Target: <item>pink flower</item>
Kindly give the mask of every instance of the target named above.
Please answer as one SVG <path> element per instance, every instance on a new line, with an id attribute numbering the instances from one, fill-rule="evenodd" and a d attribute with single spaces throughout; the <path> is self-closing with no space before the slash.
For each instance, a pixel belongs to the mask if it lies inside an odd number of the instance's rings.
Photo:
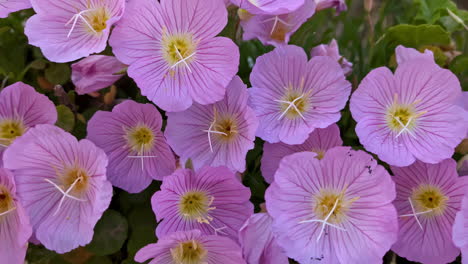
<path id="1" fill-rule="evenodd" d="M 27 22 L 25 28 L 25 34 L 29 37 L 29 44 L 39 47 L 46 58 L 55 62 L 67 62 L 76 60 L 94 53 L 102 52 L 107 45 L 107 41 L 112 25 L 116 23 L 124 13 L 125 0 L 94 0 L 90 1 L 74 0 L 66 0 L 58 2 L 55 0 L 31 0 L 32 6 L 37 14 L 31 17 Z"/>
<path id="2" fill-rule="evenodd" d="M 307 56 L 302 48 L 293 45 L 276 48 L 273 52 L 260 56 L 257 60 L 250 77 L 253 88 L 249 89 L 250 97 L 250 104 L 259 118 L 260 125 L 256 135 L 271 143 L 283 142 L 287 144 L 302 144 L 316 128 L 324 128 L 338 121 L 341 116 L 340 112 L 345 106 L 351 90 L 351 84 L 346 80 L 339 64 L 335 61 L 327 57 L 320 56 L 308 61 Z"/>
<path id="3" fill-rule="evenodd" d="M 232 3 L 242 9 L 246 9 L 249 12 L 253 14 L 262 14 L 277 15 L 281 14 L 290 13 L 296 10 L 303 5 L 305 0 L 286 0 L 288 1 L 282 0 L 231 0 Z"/>
<path id="4" fill-rule="evenodd" d="M 267 14 L 255 15 L 251 18 L 246 20 L 241 20 L 241 24 L 244 31 L 243 36 L 244 41 L 258 38 L 262 43 L 266 45 L 270 44 L 276 46 L 284 45 L 288 43 L 291 35 L 295 33 L 300 27 L 304 23 L 315 13 L 315 4 L 314 0 L 306 0 L 303 6 L 292 12 L 279 15 L 273 15 Z"/>
<path id="5" fill-rule="evenodd" d="M 284 250 L 279 246 L 272 232 L 273 219 L 266 213 L 258 213 L 251 216 L 244 224 L 239 231 L 239 242 L 240 242 L 244 257 L 248 264 L 288 264 L 289 262 Z"/>
<path id="6" fill-rule="evenodd" d="M 247 104 L 248 96 L 247 88 L 239 77 L 235 76 L 228 87 L 226 96 L 223 100 L 211 105 L 203 105 L 195 104 L 186 111 L 177 113 L 168 113 L 168 122 L 165 135 L 176 154 L 180 156 L 183 162 L 191 158 L 196 169 L 206 165 L 213 166 L 225 166 L 234 171 L 244 172 L 246 164 L 246 155 L 248 151 L 254 147 L 255 134 L 258 126 L 258 120 L 253 111 Z"/>
<path id="7" fill-rule="evenodd" d="M 15 141 L 15 139 L 23 135 L 32 127 L 39 124 L 55 124 L 57 117 L 57 112 L 53 102 L 49 100 L 46 96 L 35 91 L 34 88 L 21 82 L 16 83 L 6 87 L 0 92 L 0 158 L 5 149 Z M 0 166 L 2 163 L 0 160 Z"/>
<path id="8" fill-rule="evenodd" d="M 461 208 L 456 214 L 455 221 L 453 227 L 453 231 L 452 236 L 454 244 L 461 250 L 462 258 L 462 263 L 465 264 L 467 263 L 468 251 L 468 197 L 466 193 L 462 199 Z"/>
<path id="9" fill-rule="evenodd" d="M 357 122 L 356 132 L 362 145 L 369 151 L 378 155 L 381 160 L 395 166 L 407 166 L 418 160 L 428 163 L 436 163 L 452 156 L 455 148 L 467 134 L 468 123 L 460 121 L 467 118 L 468 113 L 455 104 L 461 94 L 461 86 L 455 75 L 448 70 L 441 68 L 432 61 L 425 58 L 416 57 L 399 65 L 394 74 L 387 68 L 382 67 L 375 69 L 368 74 L 351 97 L 350 107 L 353 117 Z"/>
<path id="10" fill-rule="evenodd" d="M 31 1 L 29 0 L 0 0 L 0 18 L 4 18 L 8 16 L 10 13 L 25 9 L 31 8 Z"/>
<path id="11" fill-rule="evenodd" d="M 347 6 L 346 5 L 345 0 L 315 0 L 315 1 L 317 5 L 317 11 L 318 11 L 329 8 L 335 8 L 337 13 L 340 13 L 347 10 Z"/>
<path id="12" fill-rule="evenodd" d="M 152 104 L 140 104 L 131 100 L 127 100 L 114 107 L 113 112 L 97 111 L 88 123 L 88 134 L 87 138 L 105 151 L 109 158 L 108 174 L 108 179 L 113 185 L 132 193 L 140 192 L 150 185 L 152 179 L 162 180 L 164 176 L 170 175 L 175 169 L 175 158 L 161 131 L 162 123 L 162 118 L 158 110 Z"/>
<path id="13" fill-rule="evenodd" d="M 434 56 L 432 51 L 427 49 L 422 53 L 417 50 L 413 48 L 407 48 L 401 45 L 398 45 L 395 50 L 396 60 L 399 65 L 404 63 L 404 62 L 416 59 L 427 59 L 433 62 L 435 61 Z"/>
<path id="14" fill-rule="evenodd" d="M 126 66 L 112 56 L 97 55 L 93 55 L 79 61 L 79 62 L 72 64 L 72 74 L 71 78 L 75 86 L 75 89 L 78 94 L 85 94 L 94 92 L 107 87 L 113 84 L 124 75 L 122 74 L 117 74 L 125 68 Z"/>
<path id="15" fill-rule="evenodd" d="M 349 75 L 352 71 L 352 65 L 354 65 L 347 60 L 347 59 L 340 55 L 338 46 L 337 42 L 334 38 L 328 45 L 324 44 L 318 45 L 320 46 L 314 47 L 311 51 L 311 57 L 322 56 L 327 56 L 338 62 L 341 66 L 345 75 Z"/>
<path id="16" fill-rule="evenodd" d="M 267 190 L 265 198 L 268 211 L 273 219 L 273 232 L 276 236 L 278 243 L 286 252 L 288 256 L 295 259 L 301 263 L 312 263 L 316 262 L 349 264 L 360 263 L 380 263 L 384 255 L 396 240 L 398 228 L 395 209 L 392 203 L 395 197 L 395 190 L 393 181 L 387 171 L 381 166 L 368 154 L 362 151 L 354 151 L 347 147 L 336 147 L 329 150 L 322 160 L 315 159 L 315 154 L 308 152 L 296 153 L 283 158 L 275 175 L 275 180 Z"/>
<path id="17" fill-rule="evenodd" d="M 117 58 L 124 63 L 130 65 L 128 69 L 128 75 L 134 79 L 142 93 L 164 110 L 171 112 L 183 111 L 191 106 L 194 101 L 202 105 L 210 104 L 222 100 L 225 94 L 227 86 L 238 70 L 239 60 L 239 50 L 232 40 L 222 37 L 216 37 L 227 24 L 227 11 L 222 1 L 216 0 L 161 0 L 160 2 L 152 0 L 129 1 L 125 16 L 115 28 L 111 37 L 110 43 Z"/>
<path id="18" fill-rule="evenodd" d="M 24 264 L 28 240 L 33 232 L 27 216 L 22 205 L 17 196 L 14 180 L 14 175 L 8 170 L 0 168 L 0 241 L 2 241 L 2 245 L 0 247 L 0 258 L 2 263 L 15 264 Z"/>
<path id="19" fill-rule="evenodd" d="M 410 260 L 427 264 L 450 263 L 459 255 L 460 251 L 452 241 L 452 227 L 454 223 L 456 213 L 460 208 L 462 199 L 468 187 L 468 177 L 458 177 L 456 170 L 456 162 L 451 159 L 447 159 L 437 164 L 429 164 L 418 161 L 407 167 L 391 167 L 395 175 L 394 180 L 396 184 L 397 196 L 394 203 L 399 215 L 399 228 L 398 239 L 392 248 L 395 253 Z"/>
<path id="20" fill-rule="evenodd" d="M 281 159 L 293 153 L 307 151 L 316 153 L 316 158 L 321 159 L 324 157 L 327 150 L 337 146 L 342 146 L 343 143 L 340 136 L 340 132 L 339 127 L 335 124 L 333 124 L 328 127 L 323 129 L 317 129 L 312 132 L 307 140 L 303 144 L 297 145 L 290 145 L 283 143 L 276 143 L 272 144 L 265 141 L 263 155 L 261 162 L 261 170 L 263 176 L 268 183 L 272 183 L 274 179 L 274 175 L 280 163 Z"/>
<path id="21" fill-rule="evenodd" d="M 15 141 L 6 151 L 4 155 L 4 162 L 5 168 L 12 170 L 15 176 L 18 195 L 30 218 L 35 234 L 35 238 L 47 248 L 60 253 L 64 253 L 76 248 L 87 244 L 92 240 L 94 226 L 109 205 L 112 195 L 112 187 L 106 178 L 107 157 L 104 152 L 87 139 L 79 141 L 70 134 L 57 127 L 50 125 L 37 125 Z"/>
<path id="22" fill-rule="evenodd" d="M 164 179 L 160 191 L 156 192 L 152 198 L 152 205 L 156 218 L 159 223 L 156 229 L 156 233 L 157 237 L 162 237 L 176 231 L 188 231 L 194 229 L 198 229 L 204 234 L 210 235 L 213 234 L 228 236 L 237 242 L 238 232 L 243 223 L 253 214 L 253 204 L 249 201 L 250 195 L 250 191 L 247 187 L 243 186 L 231 171 L 224 167 L 204 167 L 196 172 L 186 169 L 180 169 L 170 176 Z"/>
<path id="23" fill-rule="evenodd" d="M 135 260 L 138 262 L 143 263 L 152 258 L 149 264 L 196 264 L 200 263 L 213 264 L 246 264 L 242 257 L 241 251 L 238 245 L 230 239 L 224 237 L 213 235 L 205 235 L 198 230 L 193 230 L 184 232 L 176 232 L 164 237 L 159 238 L 158 242 L 154 244 L 149 244 L 136 253 Z"/>

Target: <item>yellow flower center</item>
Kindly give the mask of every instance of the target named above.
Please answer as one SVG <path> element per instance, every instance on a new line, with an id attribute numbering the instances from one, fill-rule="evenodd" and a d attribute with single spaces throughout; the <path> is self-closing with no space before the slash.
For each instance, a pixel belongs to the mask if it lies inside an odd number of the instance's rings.
<path id="1" fill-rule="evenodd" d="M 272 30 L 270 35 L 272 39 L 277 41 L 280 42 L 284 42 L 286 38 L 286 35 L 290 30 L 288 26 L 288 25 L 281 21 L 278 21 L 273 24 Z"/>
<path id="2" fill-rule="evenodd" d="M 6 186 L 0 185 L 0 214 L 7 212 L 7 211 L 12 209 L 14 207 L 14 203 L 13 198 L 11 194 Z"/>
<path id="3" fill-rule="evenodd" d="M 216 134 L 217 137 L 223 141 L 231 141 L 235 138 L 238 133 L 236 120 L 230 115 L 226 115 L 222 116 L 217 116 L 215 122 L 213 126 L 213 130 L 217 131 L 223 133 L 221 134 Z"/>
<path id="4" fill-rule="evenodd" d="M 430 216 L 438 215 L 442 215 L 445 209 L 447 204 L 448 198 L 438 187 L 427 184 L 422 184 L 412 192 L 411 198 L 414 202 L 415 210 L 418 212 L 429 212 L 426 214 L 421 214 L 421 216 L 425 215 Z"/>
<path id="5" fill-rule="evenodd" d="M 303 118 L 303 114 L 309 109 L 310 105 L 308 101 L 308 95 L 294 90 L 289 89 L 286 94 L 281 100 L 277 100 L 279 103 L 279 109 L 283 118 L 283 116 L 289 119 Z"/>
<path id="6" fill-rule="evenodd" d="M 163 34 L 162 43 L 162 50 L 164 58 L 171 67 L 176 65 L 182 67 L 187 66 L 195 59 L 195 55 L 197 44 L 194 40 L 191 34 L 186 33 L 184 34 L 175 34 L 173 35 Z"/>
<path id="7" fill-rule="evenodd" d="M 406 131 L 410 132 L 415 128 L 418 118 L 426 112 L 417 112 L 415 106 L 419 102 L 415 102 L 411 104 L 402 104 L 398 103 L 398 96 L 399 95 L 395 94 L 393 103 L 387 110 L 385 118 L 388 126 L 390 129 L 397 133 L 400 133 Z"/>
<path id="8" fill-rule="evenodd" d="M 21 121 L 13 120 L 2 120 L 4 121 L 0 121 L 0 144 L 7 146 L 11 144 L 17 137 L 21 136 L 26 132 L 26 128 Z"/>
<path id="9" fill-rule="evenodd" d="M 179 206 L 178 204 L 180 214 L 187 219 L 192 220 L 199 220 L 199 222 L 205 222 L 203 221 L 207 216 L 209 211 L 214 209 L 209 207 L 213 201 L 205 192 L 199 191 L 189 191 L 182 196 L 179 201 Z"/>
<path id="10" fill-rule="evenodd" d="M 195 240 L 188 240 L 190 241 L 180 242 L 177 247 L 170 249 L 173 263 L 180 264 L 199 264 L 206 263 L 207 252 L 201 243 Z"/>
<path id="11" fill-rule="evenodd" d="M 102 32 L 107 26 L 107 21 L 109 20 L 110 16 L 107 10 L 103 7 L 99 7 L 94 9 L 90 9 L 89 12 L 84 13 L 83 15 L 90 25 L 95 32 L 98 33 Z M 92 31 L 91 29 L 87 27 L 89 31 L 93 32 Z"/>
<path id="12" fill-rule="evenodd" d="M 356 197 L 351 199 L 345 198 L 345 190 L 339 192 L 332 190 L 322 189 L 319 194 L 315 196 L 315 205 L 314 212 L 318 219 L 325 220 L 329 216 L 327 222 L 334 224 L 338 224 L 342 222 L 346 217 L 346 213 L 350 208 L 353 202 L 360 198 Z"/>
<path id="13" fill-rule="evenodd" d="M 318 149 L 314 149 L 311 151 L 317 154 L 316 158 L 319 160 L 323 159 L 325 155 L 325 150 Z"/>
<path id="14" fill-rule="evenodd" d="M 73 184 L 73 187 L 70 192 L 70 194 L 77 195 L 84 193 L 87 189 L 89 185 L 89 177 L 87 173 L 84 169 L 77 167 L 79 166 L 73 166 L 75 167 L 66 168 L 63 173 L 59 176 L 59 178 L 63 186 L 63 189 L 66 190 L 70 188 Z"/>
<path id="15" fill-rule="evenodd" d="M 155 135 L 154 134 L 152 130 L 148 127 L 144 125 L 139 125 L 127 131 L 127 141 L 131 149 L 136 152 L 141 153 L 145 151 L 151 150 L 154 144 Z"/>

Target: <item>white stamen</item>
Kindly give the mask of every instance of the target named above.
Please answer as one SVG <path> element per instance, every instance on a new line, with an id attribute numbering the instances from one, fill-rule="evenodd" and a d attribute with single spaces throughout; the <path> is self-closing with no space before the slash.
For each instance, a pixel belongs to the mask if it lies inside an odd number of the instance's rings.
<path id="1" fill-rule="evenodd" d="M 137 158 L 141 159 L 141 166 L 143 173 L 144 171 L 144 159 L 147 158 L 155 158 L 158 156 L 144 155 L 143 154 L 144 150 L 144 146 L 142 144 L 141 148 L 141 152 L 140 150 L 141 155 L 133 156 L 127 156 L 127 158 Z"/>
<path id="2" fill-rule="evenodd" d="M 272 28 L 270 32 L 270 34 L 271 36 L 274 32 L 278 24 L 278 22 L 279 22 L 287 26 L 291 26 L 291 24 L 286 22 L 278 17 L 279 16 L 275 16 L 275 17 L 270 18 L 263 21 L 261 22 L 264 23 L 269 22 L 274 20 L 274 23 Z"/>
<path id="3" fill-rule="evenodd" d="M 329 223 L 328 220 L 336 209 L 337 205 L 338 205 L 339 199 L 336 199 L 335 203 L 332 208 L 328 215 L 323 220 L 319 219 L 314 219 L 301 221 L 298 223 L 303 223 L 316 222 L 321 223 L 321 229 L 318 236 L 316 241 L 318 242 L 322 235 L 326 226 L 330 226 L 342 231 L 346 231 L 345 229 L 336 225 Z"/>
<path id="4" fill-rule="evenodd" d="M 61 208 L 66 197 L 77 201 L 83 202 L 87 201 L 86 200 L 75 197 L 69 194 L 78 182 L 78 181 L 82 180 L 82 177 L 81 176 L 76 179 L 75 180 L 65 192 L 56 184 L 50 180 L 48 179 L 43 179 L 46 181 L 50 183 L 57 189 L 61 192 L 63 196 L 62 197 L 59 202 L 59 204 L 56 210 L 53 215 L 54 216 L 56 215 Z"/>
<path id="5" fill-rule="evenodd" d="M 300 115 L 303 120 L 305 120 L 305 118 L 295 104 L 297 101 L 298 100 L 304 97 L 304 94 L 299 97 L 298 97 L 292 101 L 277 100 L 273 100 L 276 102 L 289 104 L 288 106 L 283 112 L 278 119 L 279 120 L 281 120 L 289 110 L 292 106 L 296 112 Z"/>
<path id="6" fill-rule="evenodd" d="M 72 16 L 72 18 L 64 25 L 66 26 L 70 24 L 73 20 L 73 24 L 67 36 L 67 38 L 69 38 L 75 27 L 79 18 L 81 18 L 88 27 L 95 33 L 97 33 L 94 29 L 89 23 L 83 16 L 84 13 L 91 11 L 91 9 L 87 9 L 89 10 L 84 10 Z"/>
<path id="7" fill-rule="evenodd" d="M 398 116 L 393 118 L 399 123 L 402 128 L 398 134 L 397 134 L 396 138 L 397 138 L 405 131 L 406 131 L 414 138 L 416 138 L 414 134 L 408 127 L 411 123 L 412 119 L 412 117 L 409 118 L 406 124 L 403 124 Z"/>
<path id="8" fill-rule="evenodd" d="M 0 217 L 8 214 L 17 209 L 15 208 L 17 207 L 14 207 L 2 213 L 0 213 Z"/>
<path id="9" fill-rule="evenodd" d="M 411 199 L 412 198 L 408 197 L 408 200 L 410 204 L 412 212 L 412 214 L 407 215 L 409 216 L 414 216 L 415 219 L 421 230 L 423 230 L 422 224 L 420 222 L 417 216 L 417 215 L 430 212 L 431 210 L 425 212 L 421 212 L 417 213 L 416 212 Z M 406 216 L 406 215 L 402 215 L 405 216 Z"/>
<path id="10" fill-rule="evenodd" d="M 179 63 L 183 63 L 186 66 L 190 73 L 192 73 L 192 72 L 187 62 L 188 59 L 192 57 L 197 53 L 195 52 L 185 58 L 182 55 L 179 51 L 176 45 L 174 45 L 175 50 L 180 59 L 179 61 L 172 66 L 170 67 L 172 68 L 176 67 Z"/>
<path id="11" fill-rule="evenodd" d="M 213 127 L 216 121 L 213 121 L 208 129 L 209 130 L 202 130 L 203 132 L 207 132 L 208 134 L 208 140 L 211 152 L 213 152 L 212 142 L 211 138 L 211 134 L 218 134 L 226 136 L 228 136 L 228 134 L 226 133 L 214 130 L 212 130 Z"/>

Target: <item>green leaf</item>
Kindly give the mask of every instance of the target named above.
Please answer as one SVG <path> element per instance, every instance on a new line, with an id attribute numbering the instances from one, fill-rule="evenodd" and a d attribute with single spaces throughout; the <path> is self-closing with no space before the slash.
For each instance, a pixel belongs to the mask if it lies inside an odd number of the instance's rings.
<path id="1" fill-rule="evenodd" d="M 115 253 L 121 249 L 127 237 L 128 233 L 128 225 L 127 221 L 119 212 L 112 210 L 107 210 L 97 224 L 94 230 L 94 236 L 92 242 L 85 247 L 90 251 L 98 256 L 102 256 L 109 255 Z"/>
<path id="2" fill-rule="evenodd" d="M 129 258 L 133 259 L 134 256 L 138 250 L 149 244 L 154 243 L 157 241 L 155 234 L 156 222 L 155 216 L 150 206 L 140 206 L 132 210 L 128 217 L 129 224 L 130 228 L 130 233 L 128 242 L 127 247 Z M 128 261 L 131 262 L 131 260 Z"/>
<path id="3" fill-rule="evenodd" d="M 467 24 L 468 20 L 468 12 L 457 8 L 457 5 L 453 1 L 449 0 L 414 0 L 415 5 L 417 9 L 417 13 L 415 17 L 414 16 L 414 21 L 422 23 L 439 24 L 443 26 L 450 32 L 464 29 L 463 25 L 455 20 L 448 11 L 449 10 L 455 15 L 465 22 L 463 23 Z"/>
<path id="4" fill-rule="evenodd" d="M 154 193 L 159 189 L 160 183 L 154 180 L 151 185 L 142 192 L 141 193 L 133 194 L 123 191 L 120 192 L 118 198 L 119 204 L 122 212 L 125 214 L 129 213 L 134 207 L 145 206 L 151 207 L 151 198 Z"/>
<path id="5" fill-rule="evenodd" d="M 71 109 L 64 105 L 59 105 L 55 108 L 57 109 L 58 118 L 56 124 L 59 127 L 67 131 L 72 131 L 75 125 L 75 117 Z"/>
<path id="6" fill-rule="evenodd" d="M 51 63 L 47 69 L 45 71 L 45 76 L 48 81 L 54 84 L 65 84 L 70 78 L 71 71 L 69 65 L 67 64 L 61 64 Z"/>
<path id="7" fill-rule="evenodd" d="M 455 58 L 451 63 L 449 66 L 449 68 L 452 72 L 456 74 L 459 79 L 464 91 L 468 91 L 468 55 L 464 54 L 466 55 L 460 55 Z"/>
<path id="8" fill-rule="evenodd" d="M 110 258 L 101 256 L 95 256 L 93 257 L 85 263 L 88 264 L 112 264 L 112 260 Z"/>
<path id="9" fill-rule="evenodd" d="M 389 48 L 393 50 L 396 46 L 401 45 L 408 47 L 418 48 L 424 45 L 449 45 L 451 40 L 450 39 L 450 34 L 446 31 L 440 26 L 436 25 L 411 25 L 404 24 L 390 27 L 386 34 L 386 40 Z"/>

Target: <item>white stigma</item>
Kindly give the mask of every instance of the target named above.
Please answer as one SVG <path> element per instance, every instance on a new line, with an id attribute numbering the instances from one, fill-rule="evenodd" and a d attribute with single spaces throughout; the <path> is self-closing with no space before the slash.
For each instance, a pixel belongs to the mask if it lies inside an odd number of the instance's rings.
<path id="1" fill-rule="evenodd" d="M 276 102 L 289 104 L 288 105 L 288 106 L 282 113 L 278 119 L 279 120 L 281 120 L 289 110 L 289 109 L 294 108 L 295 111 L 300 115 L 303 120 L 305 120 L 305 118 L 295 104 L 298 100 L 304 97 L 304 94 L 299 97 L 298 97 L 292 101 L 277 100 L 273 100 Z"/>
<path id="2" fill-rule="evenodd" d="M 302 223 L 317 222 L 321 223 L 321 229 L 318 236 L 316 240 L 318 242 L 322 235 L 326 226 L 330 226 L 342 231 L 346 231 L 345 229 L 336 225 L 329 223 L 328 221 L 331 216 L 336 209 L 337 205 L 338 205 L 339 199 L 336 199 L 334 206 L 333 205 L 332 209 L 326 217 L 326 218 L 322 220 L 320 219 L 316 219 L 300 221 L 299 223 L 302 224 Z"/>
<path id="3" fill-rule="evenodd" d="M 401 118 L 393 116 L 394 119 L 399 123 L 402 128 L 398 134 L 397 134 L 396 138 L 397 138 L 405 131 L 407 131 L 413 138 L 417 138 L 416 137 L 414 134 L 408 127 L 411 123 L 412 119 L 412 117 L 409 118 L 406 124 L 403 124 L 400 119 Z"/>
<path id="4" fill-rule="evenodd" d="M 83 15 L 83 14 L 87 12 L 92 11 L 92 9 L 86 9 L 88 10 L 84 10 L 72 16 L 72 18 L 64 25 L 66 26 L 70 24 L 73 20 L 73 22 L 72 26 L 67 36 L 67 38 L 69 38 L 75 27 L 77 23 L 78 19 L 80 19 L 95 33 L 97 33 L 94 29 L 89 23 Z"/>
<path id="5" fill-rule="evenodd" d="M 192 71 L 189 66 L 187 62 L 187 60 L 194 56 L 197 53 L 195 52 L 191 54 L 185 58 L 182 55 L 179 51 L 176 45 L 174 45 L 175 50 L 180 59 L 180 60 L 170 67 L 173 68 L 174 68 L 181 63 L 182 63 L 186 66 L 190 73 L 192 73 Z"/>
<path id="6" fill-rule="evenodd" d="M 147 158 L 155 158 L 158 156 L 144 155 L 144 146 L 142 145 L 140 153 L 141 153 L 140 155 L 126 156 L 129 158 L 134 158 L 141 159 L 141 164 L 142 172 L 144 172 L 144 159 Z"/>
<path id="7" fill-rule="evenodd" d="M 275 16 L 275 17 L 270 18 L 263 21 L 262 22 L 262 23 L 266 23 L 274 20 L 274 23 L 272 28 L 270 32 L 270 34 L 271 36 L 274 32 L 279 22 L 287 26 L 292 26 L 292 25 L 279 18 L 279 16 Z"/>
<path id="8" fill-rule="evenodd" d="M 16 211 L 16 207 L 14 207 L 4 212 L 0 213 L 0 217 L 8 214 L 14 211 L 15 209 Z"/>
<path id="9" fill-rule="evenodd" d="M 410 204 L 412 212 L 411 214 L 407 214 L 401 215 L 398 217 L 403 217 L 414 216 L 415 219 L 421 230 L 423 230 L 423 227 L 419 220 L 417 216 L 420 215 L 426 214 L 433 211 L 432 209 L 426 211 L 420 212 L 416 212 L 414 206 L 410 197 L 408 197 L 408 200 Z"/>
<path id="10" fill-rule="evenodd" d="M 228 136 L 228 134 L 226 133 L 214 130 L 212 130 L 213 127 L 216 121 L 215 119 L 210 125 L 208 129 L 209 130 L 201 130 L 204 132 L 208 133 L 208 140 L 211 152 L 213 152 L 212 140 L 211 139 L 211 134 L 218 134 L 226 136 Z"/>
<path id="11" fill-rule="evenodd" d="M 53 185 L 56 189 L 60 191 L 62 195 L 62 197 L 56 210 L 53 215 L 54 216 L 58 213 L 62 206 L 65 199 L 65 198 L 69 198 L 78 201 L 83 202 L 87 201 L 86 200 L 75 197 L 69 194 L 78 182 L 79 181 L 83 179 L 81 176 L 76 178 L 75 180 L 66 191 L 62 191 L 64 190 L 59 186 L 50 180 L 48 179 L 44 179 L 44 180 Z"/>

